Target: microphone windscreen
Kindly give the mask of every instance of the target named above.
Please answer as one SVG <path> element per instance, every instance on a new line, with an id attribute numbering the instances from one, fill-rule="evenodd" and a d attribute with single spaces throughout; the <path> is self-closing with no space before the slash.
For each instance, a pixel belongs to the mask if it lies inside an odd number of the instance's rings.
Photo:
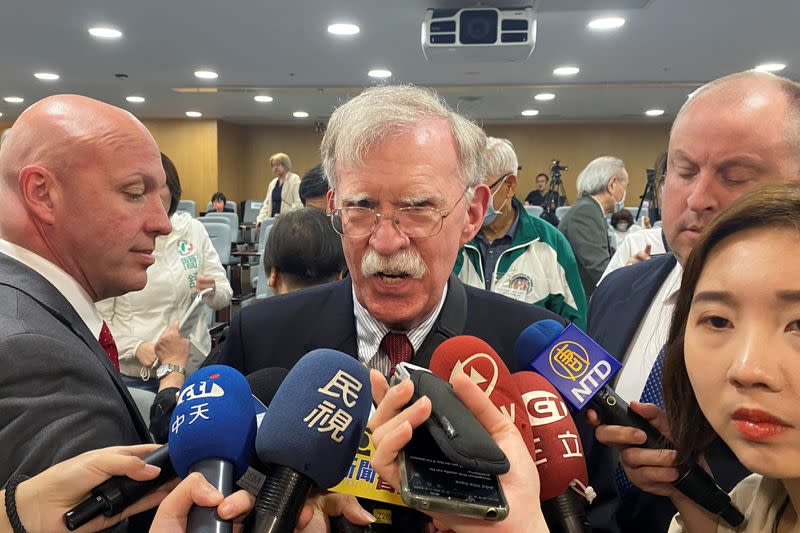
<path id="1" fill-rule="evenodd" d="M 551 383 L 539 374 L 527 370 L 511 375 L 521 392 L 535 437 L 536 451 L 534 458 L 540 478 L 540 499 L 545 501 L 563 494 L 569 487 L 572 480 L 579 480 L 584 488 L 588 483 L 588 476 L 582 444 L 575 424 L 564 401 Z"/>
<path id="2" fill-rule="evenodd" d="M 519 391 L 506 365 L 493 348 L 484 341 L 474 336 L 461 335 L 446 340 L 436 348 L 431 357 L 429 368 L 436 376 L 450 383 L 457 373 L 464 373 L 479 386 L 498 409 L 515 424 L 531 454 L 534 452 L 534 439 Z"/>
<path id="3" fill-rule="evenodd" d="M 318 349 L 308 353 L 297 362 L 286 377 L 271 402 L 256 437 L 256 450 L 261 462 L 284 466 L 308 477 L 320 488 L 333 487 L 345 477 L 351 465 L 368 420 L 372 399 L 368 370 L 354 357 L 332 349 Z"/>
<path id="4" fill-rule="evenodd" d="M 288 370 L 280 367 L 270 367 L 261 369 L 249 374 L 246 378 L 254 397 L 258 399 L 264 406 L 268 407 L 280 386 L 288 374 Z"/>
<path id="5" fill-rule="evenodd" d="M 520 368 L 526 369 L 530 368 L 532 361 L 554 341 L 562 332 L 565 329 L 563 325 L 557 321 L 552 319 L 545 319 L 534 323 L 525 328 L 515 343 L 514 351 Z"/>
<path id="6" fill-rule="evenodd" d="M 256 426 L 255 413 L 250 387 L 244 376 L 234 368 L 222 365 L 212 365 L 198 370 L 189 377 L 180 392 L 171 418 L 169 440 L 169 454 L 176 472 L 182 478 L 186 476 L 193 465 L 207 459 L 219 459 L 231 462 L 234 467 L 234 475 L 237 480 L 246 470 L 253 455 Z"/>

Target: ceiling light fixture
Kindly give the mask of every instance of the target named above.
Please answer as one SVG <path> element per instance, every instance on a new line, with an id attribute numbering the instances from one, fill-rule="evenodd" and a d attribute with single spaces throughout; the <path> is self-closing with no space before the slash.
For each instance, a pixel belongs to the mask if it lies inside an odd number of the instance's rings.
<path id="1" fill-rule="evenodd" d="M 557 76 L 569 76 L 577 74 L 580 72 L 580 68 L 575 66 L 561 66 L 553 70 L 553 74 Z"/>
<path id="2" fill-rule="evenodd" d="M 90 35 L 98 38 L 111 39 L 116 39 L 122 37 L 122 32 L 114 28 L 108 27 L 93 27 L 88 30 Z"/>
<path id="3" fill-rule="evenodd" d="M 624 18 L 618 17 L 605 17 L 591 20 L 586 26 L 590 29 L 603 31 L 617 29 L 623 26 L 626 22 Z"/>
<path id="4" fill-rule="evenodd" d="M 645 111 L 645 115 L 651 117 L 657 117 L 662 115 L 666 112 L 662 109 L 650 109 Z"/>
<path id="5" fill-rule="evenodd" d="M 549 101 L 554 99 L 555 98 L 555 94 L 551 93 L 540 93 L 534 96 L 535 100 L 540 101 Z"/>
<path id="6" fill-rule="evenodd" d="M 49 72 L 39 72 L 34 74 L 35 78 L 45 81 L 52 81 L 57 80 L 61 77 L 58 74 Z"/>
<path id="7" fill-rule="evenodd" d="M 335 23 L 328 26 L 327 31 L 332 34 L 337 35 L 345 35 L 343 36 L 359 34 L 360 30 L 359 26 L 351 23 Z"/>
<path id="8" fill-rule="evenodd" d="M 185 113 L 187 117 L 194 118 L 198 118 L 202 117 L 202 113 L 195 111 L 188 111 Z"/>
<path id="9" fill-rule="evenodd" d="M 210 70 L 198 70 L 194 72 L 195 77 L 202 79 L 218 79 L 218 73 Z"/>
<path id="10" fill-rule="evenodd" d="M 145 102 L 145 98 L 140 96 L 128 96 L 125 100 L 131 103 L 143 103 Z"/>
<path id="11" fill-rule="evenodd" d="M 387 78 L 392 76 L 392 72 L 390 70 L 381 68 L 376 68 L 368 71 L 368 76 L 375 78 Z"/>
<path id="12" fill-rule="evenodd" d="M 293 117 L 296 118 L 306 118 L 310 115 L 307 112 L 303 111 L 297 111 L 293 112 Z"/>
<path id="13" fill-rule="evenodd" d="M 10 97 L 4 97 L 4 101 L 8 102 L 6 103 L 11 103 L 16 104 L 24 102 L 24 99 L 20 97 L 12 96 L 8 96 Z"/>
<path id="14" fill-rule="evenodd" d="M 253 97 L 255 101 L 261 103 L 269 103 L 274 101 L 273 97 L 266 95 L 257 95 Z"/>
<path id="15" fill-rule="evenodd" d="M 521 115 L 527 117 L 531 116 L 535 116 L 539 114 L 539 111 L 534 109 L 526 109 L 521 112 Z"/>
<path id="16" fill-rule="evenodd" d="M 782 70 L 786 68 L 786 64 L 780 63 L 764 63 L 766 64 L 761 64 L 755 67 L 755 71 L 768 72 L 777 72 Z"/>

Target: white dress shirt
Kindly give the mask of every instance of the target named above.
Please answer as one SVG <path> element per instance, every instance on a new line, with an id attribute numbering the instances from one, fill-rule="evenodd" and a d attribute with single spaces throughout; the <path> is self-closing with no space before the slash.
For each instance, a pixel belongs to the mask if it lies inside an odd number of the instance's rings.
<path id="1" fill-rule="evenodd" d="M 21 262 L 41 275 L 55 287 L 65 298 L 78 314 L 95 338 L 99 338 L 103 322 L 95 306 L 94 302 L 85 290 L 76 280 L 55 264 L 29 250 L 8 241 L 0 239 L 0 252 Z"/>
<path id="2" fill-rule="evenodd" d="M 408 331 L 391 330 L 383 324 L 376 320 L 359 302 L 353 289 L 354 314 L 356 321 L 356 329 L 359 360 L 366 366 L 377 370 L 388 378 L 391 367 L 391 363 L 388 357 L 380 348 L 380 344 L 384 336 L 390 331 L 407 335 L 416 354 L 431 329 L 443 306 L 447 291 L 446 283 L 439 302 L 436 308 L 422 323 Z"/>
<path id="3" fill-rule="evenodd" d="M 622 361 L 623 367 L 618 375 L 614 389 L 619 396 L 628 403 L 632 400 L 639 400 L 652 367 L 668 337 L 672 314 L 674 309 L 683 271 L 682 267 L 677 263 L 662 284 L 650 305 Z"/>

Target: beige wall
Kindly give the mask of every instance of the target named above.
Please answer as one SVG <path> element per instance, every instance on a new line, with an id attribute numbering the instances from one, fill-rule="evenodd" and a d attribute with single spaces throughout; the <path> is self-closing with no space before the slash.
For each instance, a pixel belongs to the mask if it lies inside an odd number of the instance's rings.
<path id="1" fill-rule="evenodd" d="M 534 186 L 536 174 L 540 172 L 548 173 L 553 159 L 559 159 L 562 165 L 567 165 L 569 170 L 561 173 L 570 203 L 574 202 L 576 195 L 575 184 L 579 173 L 592 159 L 604 155 L 612 155 L 623 159 L 630 177 L 630 182 L 625 203 L 629 206 L 637 205 L 646 183 L 645 168 L 653 168 L 657 157 L 667 149 L 669 126 L 665 124 L 650 125 L 626 124 L 571 124 L 567 125 L 487 125 L 485 129 L 489 135 L 507 138 L 514 144 L 521 169 L 516 195 L 522 200 Z"/>
<path id="2" fill-rule="evenodd" d="M 245 166 L 245 157 L 246 132 L 244 127 L 223 121 L 219 121 L 217 127 L 218 169 L 218 190 L 224 193 L 229 200 L 238 201 L 244 199 L 243 188 L 246 181 Z"/>
<path id="3" fill-rule="evenodd" d="M 198 211 L 204 210 L 213 193 L 217 191 L 218 173 L 217 120 L 145 120 L 144 123 L 153 135 L 160 148 L 174 163 L 180 176 L 184 199 L 193 200 L 197 203 Z"/>

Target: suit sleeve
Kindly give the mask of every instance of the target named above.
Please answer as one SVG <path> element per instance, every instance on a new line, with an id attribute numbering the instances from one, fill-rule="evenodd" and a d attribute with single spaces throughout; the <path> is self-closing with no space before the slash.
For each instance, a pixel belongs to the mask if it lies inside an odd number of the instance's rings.
<path id="1" fill-rule="evenodd" d="M 244 349 L 242 339 L 242 311 L 240 311 L 232 320 L 227 330 L 227 334 L 224 340 L 222 347 L 221 355 L 217 363 L 227 365 L 236 369 L 245 374 L 244 365 Z"/>
<path id="2" fill-rule="evenodd" d="M 266 196 L 262 204 L 262 207 L 257 217 L 257 223 L 261 223 L 265 219 L 271 217 L 271 201 L 272 185 L 278 178 L 274 178 L 267 187 L 267 191 Z"/>
<path id="3" fill-rule="evenodd" d="M 608 238 L 605 225 L 597 225 L 597 219 L 590 214 L 588 210 L 584 209 L 571 217 L 568 238 L 572 246 L 577 261 L 583 268 L 587 275 L 590 286 L 595 286 L 601 277 L 610 259 L 608 244 Z"/>

